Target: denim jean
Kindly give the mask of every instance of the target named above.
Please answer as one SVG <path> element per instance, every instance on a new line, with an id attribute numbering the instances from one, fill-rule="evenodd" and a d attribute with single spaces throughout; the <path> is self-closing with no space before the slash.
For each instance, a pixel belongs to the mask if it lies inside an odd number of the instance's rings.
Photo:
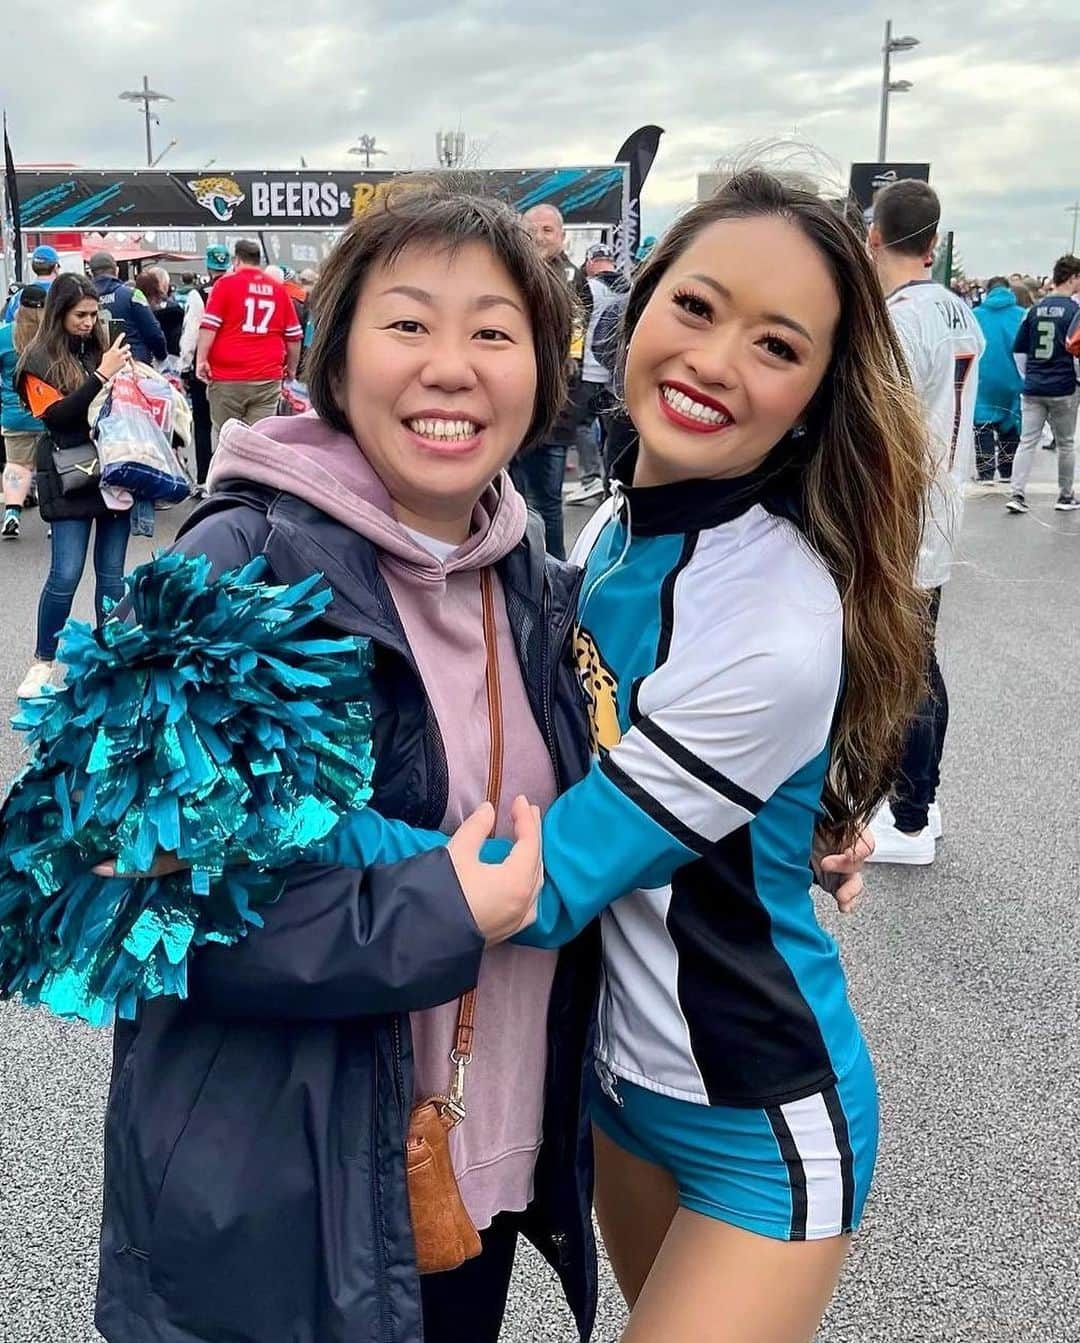
<path id="1" fill-rule="evenodd" d="M 547 550 L 554 557 L 561 560 L 565 558 L 562 490 L 565 473 L 567 445 L 547 443 L 540 445 L 525 456 L 514 461 L 511 466 L 511 476 L 516 487 L 524 497 L 529 507 L 539 515 L 544 524 Z"/>
<path id="2" fill-rule="evenodd" d="M 1053 432 L 1057 449 L 1058 481 L 1059 495 L 1066 496 L 1073 492 L 1075 455 L 1074 440 L 1077 418 L 1078 400 L 1077 395 L 1054 397 L 1029 396 L 1025 394 L 1022 398 L 1022 428 L 1020 441 L 1013 466 L 1012 477 L 1013 488 L 1016 493 L 1024 494 L 1045 424 L 1049 423 Z"/>
<path id="3" fill-rule="evenodd" d="M 907 833 L 918 833 L 927 826 L 929 805 L 935 800 L 940 780 L 940 767 L 949 718 L 949 705 L 947 691 L 936 655 L 936 631 L 941 599 L 941 587 L 931 593 L 930 614 L 930 638 L 927 670 L 928 692 L 907 729 L 899 773 L 894 782 L 892 793 L 892 809 L 897 829 Z"/>
<path id="4" fill-rule="evenodd" d="M 75 594 L 84 570 L 92 529 L 94 529 L 95 606 L 98 624 L 104 619 L 104 598 L 119 600 L 123 594 L 123 579 L 129 532 L 129 516 L 127 512 L 118 512 L 98 519 L 62 519 L 52 522 L 51 565 L 39 602 L 38 613 L 36 655 L 37 660 L 52 662 L 56 657 L 58 636 L 71 611 Z"/>
<path id="5" fill-rule="evenodd" d="M 993 481 L 996 467 L 1002 481 L 1011 480 L 1013 464 L 1019 441 L 1019 432 L 1014 429 L 1005 430 L 995 423 L 980 423 L 975 425 L 976 468 L 978 479 L 984 481 Z"/>

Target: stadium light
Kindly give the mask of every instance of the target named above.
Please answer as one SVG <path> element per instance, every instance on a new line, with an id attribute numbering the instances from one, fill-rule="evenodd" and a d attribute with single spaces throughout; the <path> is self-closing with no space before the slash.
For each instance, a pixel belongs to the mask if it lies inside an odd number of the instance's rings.
<path id="1" fill-rule="evenodd" d="M 913 86 L 909 80 L 892 81 L 891 76 L 891 58 L 893 54 L 910 50 L 919 45 L 919 39 L 912 36 L 892 37 L 892 19 L 886 22 L 883 49 L 883 69 L 880 108 L 878 146 L 878 162 L 886 161 L 889 100 L 890 94 L 909 92 Z"/>

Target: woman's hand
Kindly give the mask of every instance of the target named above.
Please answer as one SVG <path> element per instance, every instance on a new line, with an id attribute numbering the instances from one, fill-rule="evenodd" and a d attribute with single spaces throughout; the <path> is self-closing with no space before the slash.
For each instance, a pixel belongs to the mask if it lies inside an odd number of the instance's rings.
<path id="1" fill-rule="evenodd" d="M 126 335 L 122 332 L 102 356 L 98 371 L 105 380 L 110 380 L 131 362 L 130 352 L 126 343 Z"/>
<path id="2" fill-rule="evenodd" d="M 514 802 L 511 813 L 515 841 L 512 850 L 501 864 L 487 864 L 480 860 L 480 849 L 490 835 L 495 820 L 494 809 L 487 801 L 462 823 L 449 842 L 448 849 L 467 902 L 479 929 L 489 945 L 505 941 L 533 923 L 536 916 L 536 903 L 543 881 L 540 811 L 520 795 Z"/>
<path id="3" fill-rule="evenodd" d="M 875 842 L 870 829 L 866 828 L 858 835 L 854 844 L 841 854 L 829 854 L 825 852 L 828 842 L 818 833 L 815 837 L 812 865 L 818 884 L 835 898 L 839 913 L 851 913 L 864 891 L 863 870 L 875 847 Z"/>

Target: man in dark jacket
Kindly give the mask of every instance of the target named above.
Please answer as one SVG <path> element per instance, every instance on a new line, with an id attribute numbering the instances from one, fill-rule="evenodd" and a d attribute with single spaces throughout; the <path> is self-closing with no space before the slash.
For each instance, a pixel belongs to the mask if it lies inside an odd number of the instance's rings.
<path id="1" fill-rule="evenodd" d="M 585 326 L 588 320 L 587 303 L 591 297 L 583 277 L 565 253 L 565 229 L 561 212 L 552 205 L 540 204 L 527 211 L 523 217 L 541 255 L 550 267 L 561 276 L 573 293 L 579 309 L 575 323 L 575 334 L 569 356 L 573 365 L 570 397 L 545 441 L 511 465 L 511 474 L 515 485 L 544 523 L 547 550 L 556 558 L 565 558 L 562 492 L 568 447 L 575 442 L 578 417 L 575 392 L 580 381 Z"/>
<path id="2" fill-rule="evenodd" d="M 155 359 L 163 360 L 168 353 L 165 335 L 144 294 L 119 279 L 118 265 L 112 255 L 106 252 L 97 252 L 90 258 L 89 267 L 92 279 L 99 296 L 102 315 L 108 319 L 111 331 L 110 342 L 122 331 L 127 335 L 128 348 L 136 361 L 150 363 Z"/>

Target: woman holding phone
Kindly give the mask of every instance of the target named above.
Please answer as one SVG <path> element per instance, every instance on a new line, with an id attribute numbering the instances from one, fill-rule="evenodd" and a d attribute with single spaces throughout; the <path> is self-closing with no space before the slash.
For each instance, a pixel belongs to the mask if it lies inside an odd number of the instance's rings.
<path id="1" fill-rule="evenodd" d="M 16 693 L 20 699 L 37 696 L 53 675 L 59 633 L 69 615 L 94 535 L 95 613 L 99 622 L 105 617 L 104 599 L 120 599 L 129 533 L 129 513 L 108 508 L 93 475 L 82 488 L 66 494 L 53 457 L 57 450 L 85 448 L 88 462 L 93 459 L 88 411 L 95 397 L 130 361 L 124 334 L 107 347 L 99 315 L 99 300 L 92 282 L 80 275 L 62 273 L 49 288 L 39 332 L 22 353 L 15 372 L 16 389 L 30 413 L 41 421 L 45 431 L 37 441 L 36 480 L 41 518 L 51 525 L 51 565 L 39 600 L 34 660 Z"/>

